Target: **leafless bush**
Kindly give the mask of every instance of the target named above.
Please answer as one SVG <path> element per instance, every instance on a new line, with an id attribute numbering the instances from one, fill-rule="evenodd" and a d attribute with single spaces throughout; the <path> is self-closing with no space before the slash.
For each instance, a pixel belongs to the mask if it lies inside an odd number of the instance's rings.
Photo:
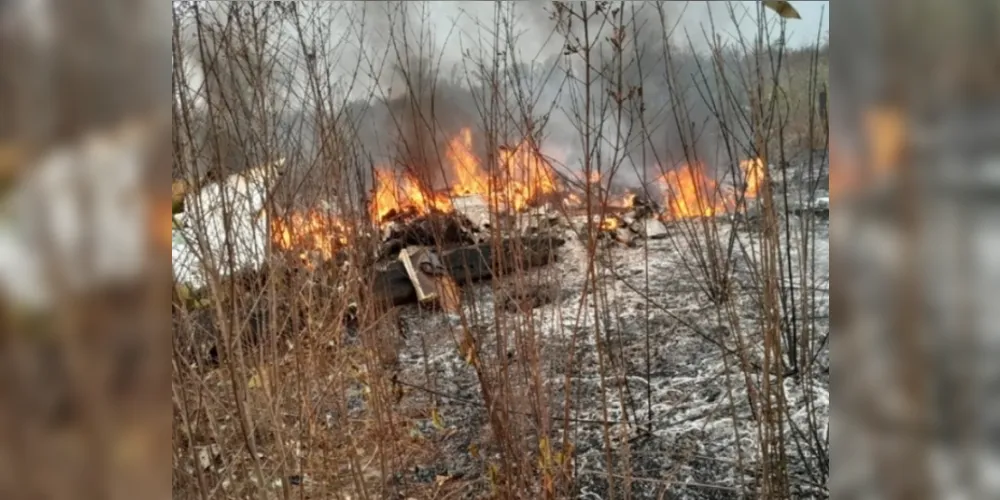
<path id="1" fill-rule="evenodd" d="M 640 496 L 637 485 L 648 484 L 659 495 L 676 490 L 675 474 L 641 470 L 631 447 L 661 431 L 651 391 L 656 344 L 682 336 L 696 337 L 723 359 L 727 396 L 716 408 L 732 415 L 734 477 L 718 491 L 773 499 L 824 491 L 827 467 L 826 420 L 815 392 L 828 330 L 821 320 L 815 222 L 791 217 L 786 178 L 790 128 L 808 151 L 826 135 L 815 108 L 817 58 L 809 59 L 808 84 L 785 79 L 780 27 L 761 12 L 758 32 L 728 42 L 707 33 L 708 55 L 679 47 L 676 9 L 660 4 L 553 2 L 543 21 L 557 41 L 558 56 L 527 65 L 515 7 L 497 2 L 490 22 L 455 24 L 479 40 L 446 75 L 427 26 L 435 20 L 417 4 L 387 2 L 368 9 L 342 4 L 231 3 L 207 7 L 196 3 L 174 6 L 174 174 L 200 187 L 222 184 L 235 173 L 256 171 L 268 189 L 259 206 L 270 218 L 325 202 L 353 236 L 334 263 L 305 266 L 296 254 L 275 248 L 269 224 L 242 226 L 241 203 L 221 188 L 219 207 L 188 206 L 184 236 L 205 284 L 197 294 L 178 286 L 174 302 L 174 494 L 193 497 L 297 496 L 308 487 L 322 496 L 381 498 L 396 494 L 436 497 L 490 494 L 502 498 L 564 498 L 585 495 L 598 475 L 608 498 Z M 653 293 L 648 246 L 639 282 L 618 275 L 618 255 L 601 243 L 594 223 L 581 231 L 583 292 L 575 303 L 558 302 L 540 316 L 528 311 L 501 315 L 490 301 L 505 287 L 569 286 L 556 269 L 524 270 L 491 282 L 488 293 L 467 292 L 460 313 L 442 322 L 440 334 L 411 337 L 401 313 L 373 298 L 371 262 L 377 233 L 367 209 L 376 165 L 394 165 L 430 187 L 449 183 L 447 140 L 463 127 L 473 129 L 483 165 L 497 165 L 501 151 L 516 142 L 541 155 L 552 132 L 579 153 L 571 160 L 550 159 L 563 177 L 599 178 L 608 190 L 583 182 L 586 217 L 604 217 L 613 182 L 651 191 L 667 173 L 703 165 L 718 166 L 709 176 L 746 187 L 739 162 L 754 157 L 764 164 L 760 191 L 751 202 L 743 188 L 733 196 L 744 212 L 727 219 L 716 213 L 674 221 L 669 244 L 681 257 L 675 277 L 697 288 L 698 319 Z M 444 471 L 425 484 L 406 479 L 437 454 L 457 453 L 448 435 L 469 435 L 476 449 L 465 449 L 475 470 L 461 477 Z M 475 386 L 475 401 L 441 391 L 430 344 L 447 342 Z M 622 288 L 642 297 L 642 360 L 625 348 Z M 586 469 L 577 459 L 584 429 L 599 429 L 603 470 Z M 446 400 L 473 406 L 482 421 L 447 425 Z M 399 352 L 402 344 L 421 347 L 419 378 L 403 373 Z M 598 379 L 595 399 L 580 397 L 583 374 Z M 430 440 L 418 430 L 421 420 L 445 436 Z M 492 224 L 491 245 L 500 256 L 500 224 Z M 654 325 L 651 311 L 661 311 L 673 326 Z M 240 274 L 248 253 L 262 266 Z M 727 196 L 718 181 L 702 198 Z M 790 413 L 804 404 L 806 427 Z M 677 462 L 687 462 L 695 451 L 678 449 Z M 388 26 L 384 41 L 365 33 Z M 493 223 L 503 214 L 490 196 Z M 645 382 L 644 395 L 628 382 L 637 378 Z M 789 99 L 788 85 L 808 97 Z M 581 417 L 595 404 L 599 418 Z M 751 418 L 754 436 L 741 435 Z M 548 344 L 568 339 L 562 352 Z M 785 393 L 789 378 L 801 389 Z M 217 334 L 204 350 L 206 331 Z M 725 12 L 735 22 L 739 6 Z M 282 168 L 259 168 L 283 160 Z"/>

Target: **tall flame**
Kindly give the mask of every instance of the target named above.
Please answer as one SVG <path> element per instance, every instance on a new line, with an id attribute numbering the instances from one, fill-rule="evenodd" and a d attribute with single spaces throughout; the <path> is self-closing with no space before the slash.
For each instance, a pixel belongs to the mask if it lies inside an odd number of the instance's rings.
<path id="1" fill-rule="evenodd" d="M 675 219 L 698 217 L 711 217 L 737 207 L 736 196 L 731 188 L 721 188 L 715 181 L 705 174 L 702 165 L 685 165 L 680 168 L 668 172 L 659 178 L 666 202 L 667 211 L 666 216 Z M 764 181 L 764 164 L 760 158 L 741 161 L 739 165 L 745 179 L 745 199 L 753 199 L 758 196 Z"/>
<path id="2" fill-rule="evenodd" d="M 451 200 L 446 194 L 429 192 L 418 180 L 408 173 L 398 173 L 385 169 L 375 169 L 376 189 L 371 209 L 371 214 L 375 221 L 384 221 L 389 214 L 411 211 L 422 214 L 433 210 L 447 212 L 452 210 Z"/>
<path id="3" fill-rule="evenodd" d="M 668 216 L 677 219 L 696 217 L 711 217 L 725 210 L 725 205 L 720 197 L 717 184 L 703 173 L 701 165 L 686 165 L 681 168 L 667 172 L 659 179 L 667 199 Z"/>
<path id="4" fill-rule="evenodd" d="M 530 141 L 525 140 L 513 148 L 504 148 L 499 151 L 500 169 L 504 176 L 499 180 L 498 185 L 503 186 L 502 197 L 507 206 L 515 210 L 521 210 L 530 202 L 542 196 L 554 193 L 558 188 L 555 176 L 548 162 L 537 153 Z"/>
<path id="5" fill-rule="evenodd" d="M 485 168 L 473 151 L 471 130 L 466 128 L 450 141 L 445 151 L 446 171 L 450 174 L 451 186 L 447 193 L 433 193 L 409 174 L 395 174 L 388 170 L 380 169 L 376 171 L 376 186 L 371 215 L 377 222 L 383 222 L 387 216 L 394 212 L 410 212 L 421 214 L 434 210 L 447 212 L 453 210 L 449 196 L 464 196 L 476 194 L 495 201 L 511 210 L 521 210 L 537 198 L 556 192 L 558 185 L 552 167 L 537 151 L 528 139 L 511 148 L 501 148 L 498 152 L 496 169 Z"/>
<path id="6" fill-rule="evenodd" d="M 764 166 L 762 160 L 758 158 L 745 160 L 740 162 L 740 167 L 746 179 L 746 192 L 745 196 L 749 198 L 754 198 L 758 195 L 759 189 L 764 177 Z"/>
<path id="7" fill-rule="evenodd" d="M 452 139 L 446 152 L 446 156 L 457 178 L 452 187 L 452 192 L 457 195 L 462 196 L 474 194 L 484 195 L 490 191 L 489 175 L 482 170 L 480 163 L 472 151 L 472 141 L 471 130 L 467 128 L 462 130 L 458 136 Z"/>

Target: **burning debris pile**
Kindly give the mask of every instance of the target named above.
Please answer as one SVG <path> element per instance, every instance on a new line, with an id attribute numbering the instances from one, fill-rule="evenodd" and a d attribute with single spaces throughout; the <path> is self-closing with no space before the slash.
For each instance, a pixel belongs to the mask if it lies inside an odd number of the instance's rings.
<path id="1" fill-rule="evenodd" d="M 333 214 L 314 211 L 273 218 L 271 225 L 272 247 L 310 263 L 335 259 L 350 247 L 374 248 L 372 262 L 378 269 L 375 285 L 376 292 L 392 304 L 440 301 L 446 295 L 427 287 L 452 290 L 455 285 L 485 279 L 521 266 L 542 265 L 554 259 L 552 250 L 564 241 L 556 232 L 544 230 L 565 227 L 553 213 L 538 208 L 561 191 L 555 171 L 530 139 L 511 146 L 501 146 L 492 157 L 496 163 L 489 168 L 473 153 L 471 130 L 465 129 L 448 143 L 441 165 L 448 182 L 447 189 L 436 189 L 416 172 L 429 170 L 410 165 L 402 169 L 375 167 L 374 184 L 366 212 L 367 220 L 344 221 Z M 525 215 L 532 219 L 525 230 L 515 230 Z M 511 238 L 528 251 L 512 248 Z M 358 244 L 364 241 L 376 243 L 371 247 Z"/>
<path id="2" fill-rule="evenodd" d="M 698 165 L 682 165 L 659 176 L 654 184 L 641 190 L 622 187 L 594 171 L 575 184 L 561 178 L 530 141 L 497 149 L 491 169 L 472 152 L 470 134 L 466 129 L 450 142 L 441 166 L 453 182 L 444 189 L 433 189 L 410 169 L 376 168 L 369 204 L 349 217 L 327 204 L 284 214 L 267 213 L 262 199 L 250 212 L 267 216 L 268 237 L 271 259 L 257 264 L 253 273 L 264 275 L 268 269 L 284 269 L 317 281 L 337 280 L 346 266 L 354 266 L 351 276 L 362 276 L 362 292 L 371 300 L 390 306 L 417 303 L 454 311 L 459 287 L 559 261 L 558 249 L 569 239 L 596 236 L 602 244 L 635 247 L 669 236 L 673 226 L 683 221 L 749 213 L 767 177 L 763 163 L 755 158 L 740 163 L 736 182 L 724 186 Z M 512 297 L 508 302 L 517 307 L 547 302 L 539 297 Z"/>
<path id="3" fill-rule="evenodd" d="M 376 290 L 392 303 L 425 302 L 442 295 L 424 289 L 432 282 L 451 289 L 450 277 L 459 284 L 493 277 L 499 262 L 544 265 L 555 257 L 512 258 L 525 252 L 509 250 L 512 238 L 533 252 L 559 247 L 575 225 L 579 234 L 589 234 L 588 225 L 595 229 L 600 240 L 630 246 L 668 236 L 669 225 L 681 220 L 746 212 L 749 201 L 754 200 L 766 174 L 762 161 L 754 159 L 741 162 L 736 187 L 721 185 L 699 165 L 682 165 L 659 176 L 653 189 L 625 190 L 591 171 L 582 188 L 564 183 L 531 138 L 500 147 L 485 161 L 473 151 L 472 132 L 467 127 L 446 143 L 439 166 L 446 185 L 442 189 L 419 173 L 435 170 L 421 165 L 406 165 L 402 168 L 375 167 L 369 202 L 360 219 L 348 222 L 331 211 L 312 210 L 271 218 L 271 246 L 314 267 L 317 262 L 341 261 L 346 248 L 372 249 L 364 260 L 377 267 Z M 433 274 L 436 279 L 429 281 L 419 274 Z M 511 255 L 492 255 L 497 250 Z M 469 259 L 481 261 L 469 266 Z"/>
<path id="4" fill-rule="evenodd" d="M 283 217 L 270 217 L 271 240 L 275 248 L 295 254 L 304 262 L 328 261 L 334 258 L 336 251 L 345 246 L 357 236 L 352 226 L 347 224 L 332 212 L 315 209 L 307 211 L 289 213 Z"/>
<path id="5" fill-rule="evenodd" d="M 700 217 L 712 217 L 730 213 L 746 213 L 748 201 L 756 199 L 765 176 L 765 169 L 762 161 L 757 158 L 740 162 L 737 183 L 743 183 L 737 188 L 722 186 L 705 173 L 703 165 L 686 164 L 676 169 L 664 173 L 658 180 L 666 201 L 666 210 L 663 215 L 665 219 L 676 220 Z"/>
<path id="6" fill-rule="evenodd" d="M 660 239 L 667 236 L 667 228 L 661 219 L 661 210 L 659 204 L 647 197 L 633 193 L 626 196 L 625 200 L 626 206 L 624 212 L 616 214 L 612 213 L 600 218 L 598 226 L 600 239 L 609 242 L 616 242 L 631 247 L 638 246 L 639 240 L 644 239 Z"/>
<path id="7" fill-rule="evenodd" d="M 759 188 L 764 176 L 763 163 L 757 159 L 740 162 L 743 189 L 722 186 L 705 173 L 702 166 L 686 164 L 663 174 L 657 179 L 656 187 L 659 191 L 661 203 L 647 193 L 629 192 L 615 203 L 609 203 L 607 215 L 595 219 L 602 241 L 615 242 L 628 246 L 637 246 L 640 240 L 665 238 L 668 234 L 668 226 L 682 220 L 746 213 L 748 205 L 757 198 Z"/>

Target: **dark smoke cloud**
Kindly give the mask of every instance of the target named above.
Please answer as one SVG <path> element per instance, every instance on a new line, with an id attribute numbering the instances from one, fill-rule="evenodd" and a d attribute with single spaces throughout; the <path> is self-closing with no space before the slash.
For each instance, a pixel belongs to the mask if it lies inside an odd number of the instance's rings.
<path id="1" fill-rule="evenodd" d="M 686 159 L 685 151 L 693 152 L 698 159 L 712 165 L 718 162 L 721 132 L 708 99 L 722 95 L 713 75 L 708 43 L 702 30 L 712 15 L 718 27 L 727 24 L 728 7 L 722 1 L 695 8 L 682 2 L 628 2 L 620 13 L 616 10 L 612 12 L 626 26 L 621 51 L 615 51 L 612 26 L 591 23 L 590 40 L 598 39 L 592 49 L 592 100 L 598 103 L 591 119 L 603 124 L 600 129 L 606 153 L 598 160 L 610 163 L 616 146 L 625 157 L 616 181 L 631 185 L 638 184 L 643 177 L 657 177 L 662 169 L 669 169 Z M 581 104 L 568 97 L 572 92 L 564 92 L 559 106 L 570 111 L 567 122 L 582 114 Z M 605 106 L 609 95 L 617 94 L 619 88 L 633 91 L 632 98 L 622 102 L 623 112 L 619 115 L 615 105 Z M 580 74 L 584 73 L 577 57 L 571 56 L 560 62 Z M 557 127 L 566 132 L 561 140 L 572 144 L 573 126 Z M 568 40 L 584 39 L 583 27 L 577 25 Z M 580 163 L 583 150 L 575 147 L 576 161 Z M 697 131 L 693 136 L 689 131 L 693 123 Z M 735 57 L 729 57 L 728 64 L 735 63 Z"/>
<path id="2" fill-rule="evenodd" d="M 330 33 L 344 32 L 349 43 L 340 44 L 330 80 L 356 82 L 349 93 L 356 98 L 343 105 L 343 116 L 351 125 L 362 161 L 349 178 L 358 180 L 351 198 L 371 187 L 365 170 L 372 165 L 410 167 L 436 187 L 443 185 L 440 159 L 449 140 L 465 127 L 472 128 L 475 148 L 485 162 L 487 155 L 483 112 L 491 94 L 480 84 L 477 63 L 513 51 L 519 61 L 520 84 L 531 92 L 534 120 L 545 123 L 541 145 L 543 152 L 556 158 L 565 171 L 579 170 L 586 155 L 580 136 L 583 119 L 583 68 L 579 56 L 566 54 L 567 42 L 583 35 L 583 26 L 573 25 L 567 39 L 549 2 L 512 2 L 501 8 L 501 16 L 511 15 L 515 37 L 510 46 L 494 47 L 491 31 L 498 14 L 496 4 L 483 2 L 353 2 L 330 16 Z M 595 104 L 591 113 L 592 133 L 600 135 L 601 153 L 598 162 L 608 169 L 617 143 L 625 160 L 615 180 L 634 186 L 644 177 L 655 177 L 660 171 L 683 159 L 682 133 L 693 122 L 697 130 L 696 152 L 713 166 L 721 144 L 719 128 L 704 95 L 720 95 L 713 78 L 696 89 L 699 61 L 708 71 L 704 27 L 712 14 L 719 32 L 735 29 L 727 19 L 725 2 L 625 2 L 626 52 L 621 69 L 624 86 L 642 88 L 642 107 L 637 99 L 626 102 L 620 117 L 604 105 L 618 81 L 612 70 L 618 64 L 613 56 L 610 27 L 595 21 L 589 27 L 591 41 L 596 39 L 590 97 Z M 306 159 L 318 153 L 312 104 L 290 105 L 277 120 L 293 139 L 288 145 Z M 498 131 L 502 141 L 519 141 L 516 131 L 523 129 L 517 100 L 509 92 L 497 103 L 507 124 Z M 331 175 L 322 166 L 296 175 L 296 187 L 319 186 Z M 669 65 L 663 49 L 666 31 L 673 29 Z M 680 124 L 671 99 L 681 102 L 687 114 Z M 304 80 L 301 60 L 292 62 L 296 80 Z M 674 86 L 667 83 L 668 68 L 675 76 Z M 293 50 L 288 58 L 302 58 Z"/>
<path id="3" fill-rule="evenodd" d="M 610 41 L 611 27 L 595 19 L 588 28 L 591 41 L 595 39 L 591 79 L 592 119 L 602 147 L 599 162 L 610 163 L 617 145 L 626 160 L 616 179 L 631 186 L 637 184 L 645 171 L 654 178 L 661 168 L 683 159 L 684 143 L 681 132 L 695 123 L 698 137 L 687 137 L 702 160 L 718 155 L 720 133 L 704 95 L 719 95 L 712 78 L 700 95 L 694 84 L 700 79 L 698 47 L 703 35 L 691 33 L 691 39 L 673 40 L 669 65 L 664 48 L 666 30 L 680 26 L 676 33 L 683 34 L 686 22 L 694 30 L 708 15 L 677 3 L 662 4 L 628 2 L 623 13 L 628 38 L 620 69 Z M 456 46 L 470 47 L 468 38 L 460 40 L 447 29 L 419 19 L 425 12 L 415 8 L 381 17 L 377 23 L 408 39 L 405 47 L 399 39 L 389 52 L 399 60 L 384 79 L 394 97 L 386 101 L 352 105 L 352 110 L 363 117 L 360 137 L 378 151 L 377 160 L 416 166 L 437 183 L 441 183 L 439 156 L 447 141 L 463 127 L 478 127 L 484 89 L 457 83 L 450 75 L 469 72 L 471 66 L 456 55 Z M 518 2 L 511 17 L 517 25 L 515 49 L 523 62 L 521 83 L 536 93 L 536 118 L 548 119 L 543 150 L 566 161 L 569 171 L 581 168 L 585 154 L 581 138 L 584 86 L 566 74 L 582 75 L 580 57 L 566 54 L 566 47 L 585 35 L 581 25 L 559 26 L 551 4 Z M 456 18 L 466 36 L 495 18 L 476 2 L 456 2 L 464 15 Z M 607 106 L 608 96 L 617 87 L 619 69 L 625 87 L 642 88 L 642 107 L 637 98 L 625 103 L 620 120 L 613 106 Z M 671 93 L 685 110 L 683 119 L 672 113 Z M 668 71 L 673 72 L 674 85 L 667 84 Z M 506 108 L 517 108 L 507 95 Z M 516 123 L 521 118 L 515 109 L 512 117 Z M 482 147 L 483 138 L 476 134 L 477 144 Z M 699 61 L 710 72 L 709 61 Z M 473 15 L 483 24 L 475 27 Z"/>

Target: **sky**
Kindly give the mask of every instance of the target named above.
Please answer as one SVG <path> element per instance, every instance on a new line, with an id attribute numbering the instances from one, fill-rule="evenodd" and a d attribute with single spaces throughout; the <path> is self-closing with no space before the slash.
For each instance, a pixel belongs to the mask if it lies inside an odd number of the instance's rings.
<path id="1" fill-rule="evenodd" d="M 819 28 L 823 29 L 820 40 L 827 41 L 829 29 L 829 1 L 812 1 L 794 0 L 790 1 L 802 18 L 798 20 L 789 20 L 786 26 L 787 32 L 788 46 L 796 48 L 808 46 L 815 43 Z M 722 32 L 729 32 L 732 26 L 726 6 L 726 2 L 708 2 L 690 1 L 685 7 L 675 10 L 683 12 L 684 24 L 696 33 L 700 24 L 707 24 L 709 19 L 708 11 L 713 10 L 717 29 Z M 738 1 L 742 8 L 736 9 L 749 15 L 739 20 L 739 28 L 744 34 L 752 36 L 756 29 L 756 1 Z M 778 17 L 772 10 L 766 10 L 767 14 L 770 18 L 777 19 Z M 683 4 L 683 2 L 673 2 L 677 4 Z"/>
<path id="2" fill-rule="evenodd" d="M 829 1 L 794 1 L 792 4 L 803 19 L 788 23 L 789 38 L 789 46 L 798 47 L 811 45 L 816 41 L 817 26 L 822 26 L 822 39 L 827 41 L 829 30 Z"/>

